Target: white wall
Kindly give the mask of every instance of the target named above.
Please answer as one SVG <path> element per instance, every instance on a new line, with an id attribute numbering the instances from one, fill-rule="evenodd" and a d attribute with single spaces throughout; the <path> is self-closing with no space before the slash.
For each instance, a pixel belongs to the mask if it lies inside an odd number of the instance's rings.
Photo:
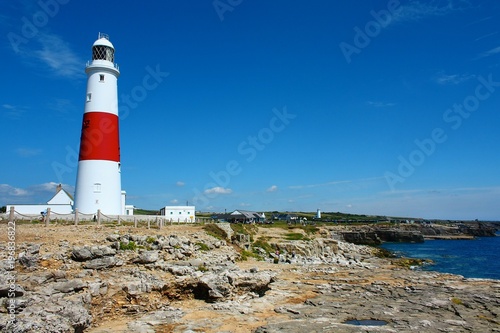
<path id="1" fill-rule="evenodd" d="M 167 220 L 171 220 L 174 222 L 195 222 L 195 206 L 166 206 L 160 210 L 162 215 L 164 215 Z"/>
<path id="2" fill-rule="evenodd" d="M 40 215 L 41 217 L 41 212 L 46 210 L 47 208 L 51 208 L 51 212 L 58 214 L 68 214 L 72 213 L 73 209 L 71 205 L 67 204 L 49 204 L 27 205 L 23 205 L 19 204 L 19 205 L 6 205 L 6 213 L 10 213 L 10 206 L 14 206 L 15 212 L 19 214 L 32 215 Z"/>

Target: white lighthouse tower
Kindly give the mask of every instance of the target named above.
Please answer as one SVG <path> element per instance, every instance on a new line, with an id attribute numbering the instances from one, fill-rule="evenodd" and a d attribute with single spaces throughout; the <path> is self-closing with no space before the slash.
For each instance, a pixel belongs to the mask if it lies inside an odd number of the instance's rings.
<path id="1" fill-rule="evenodd" d="M 114 62 L 114 48 L 107 35 L 100 33 L 92 47 L 92 61 L 88 63 L 85 71 L 88 77 L 82 128 L 77 176 L 74 208 L 84 214 L 95 214 L 99 210 L 105 214 L 117 215 L 122 213 L 121 175 L 120 168 L 119 125 L 117 90 L 117 79 L 120 73 L 118 67 Z"/>

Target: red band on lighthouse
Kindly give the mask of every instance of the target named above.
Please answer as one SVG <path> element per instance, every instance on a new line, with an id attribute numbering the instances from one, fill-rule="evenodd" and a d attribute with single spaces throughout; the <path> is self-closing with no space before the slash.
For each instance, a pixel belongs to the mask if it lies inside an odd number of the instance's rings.
<path id="1" fill-rule="evenodd" d="M 119 134 L 118 119 L 117 115 L 105 112 L 88 112 L 84 114 L 82 128 L 79 161 L 86 160 L 106 160 L 120 162 Z"/>

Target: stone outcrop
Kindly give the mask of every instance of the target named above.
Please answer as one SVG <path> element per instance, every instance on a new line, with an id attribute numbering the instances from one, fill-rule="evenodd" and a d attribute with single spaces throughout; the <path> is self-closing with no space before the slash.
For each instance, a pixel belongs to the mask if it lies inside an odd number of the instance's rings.
<path id="1" fill-rule="evenodd" d="M 409 270 L 373 256 L 373 248 L 333 239 L 328 231 L 316 234 L 305 241 L 273 240 L 270 244 L 275 251 L 268 252 L 263 248 L 253 249 L 263 257 L 263 261 L 239 262 L 240 250 L 225 240 L 215 238 L 194 227 L 174 232 L 167 228 L 135 234 L 124 226 L 113 230 L 79 227 L 44 228 L 44 237 L 38 236 L 37 226 L 26 226 L 22 234 L 31 241 L 20 241 L 15 271 L 8 271 L 8 265 L 0 264 L 0 331 L 20 333 L 37 332 L 89 333 L 198 332 L 360 332 L 412 332 L 416 330 L 424 332 L 500 332 L 500 302 L 496 296 L 500 291 L 499 281 L 465 279 L 459 276 Z M 347 320 L 381 320 L 387 325 L 376 327 L 346 325 Z M 15 324 L 8 324 L 8 292 L 15 291 Z M 14 287 L 7 275 L 16 272 Z M 49 241 L 51 235 L 61 241 Z"/>
<path id="2" fill-rule="evenodd" d="M 424 237 L 422 233 L 418 231 L 394 230 L 396 229 L 377 229 L 375 232 L 382 242 L 399 242 L 416 243 L 420 243 L 424 242 Z"/>
<path id="3" fill-rule="evenodd" d="M 379 245 L 383 242 L 375 231 L 347 231 L 341 233 L 344 240 L 351 243 L 361 245 L 370 245 L 372 246 Z"/>

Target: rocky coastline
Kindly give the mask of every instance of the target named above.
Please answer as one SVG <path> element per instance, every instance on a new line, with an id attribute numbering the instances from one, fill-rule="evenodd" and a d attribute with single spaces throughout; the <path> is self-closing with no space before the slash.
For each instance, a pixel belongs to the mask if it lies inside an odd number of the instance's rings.
<path id="1" fill-rule="evenodd" d="M 428 239 L 472 239 L 476 237 L 494 237 L 498 229 L 498 225 L 493 223 L 477 222 L 470 222 L 468 223 L 461 223 L 423 224 L 419 223 L 409 224 L 401 224 L 397 226 L 374 226 L 366 225 L 349 229 L 340 232 L 344 240 L 360 245 L 379 245 L 385 242 L 398 242 L 421 243 Z"/>
<path id="2" fill-rule="evenodd" d="M 53 225 L 46 227 L 28 224 L 18 225 L 16 237 L 16 263 L 13 271 L 7 263 L 7 225 L 0 225 L 2 256 L 0 266 L 0 332 L 75 332 L 79 333 L 144 332 L 248 332 L 263 333 L 286 332 L 440 332 L 500 332 L 500 280 L 466 279 L 460 276 L 410 270 L 398 259 L 379 258 L 374 247 L 352 244 L 339 238 L 342 230 L 322 226 L 309 231 L 302 228 L 277 229 L 253 226 L 249 235 L 234 230 L 227 223 L 213 225 L 222 233 L 216 234 L 202 225 L 173 225 L 158 229 L 134 228 L 129 226 Z M 9 292 L 13 290 L 10 275 L 15 276 L 15 323 L 8 322 L 11 314 Z M 303 236 L 298 240 L 290 240 L 290 234 Z M 415 237 L 413 229 L 404 237 Z M 390 231 L 384 237 L 395 237 Z"/>

